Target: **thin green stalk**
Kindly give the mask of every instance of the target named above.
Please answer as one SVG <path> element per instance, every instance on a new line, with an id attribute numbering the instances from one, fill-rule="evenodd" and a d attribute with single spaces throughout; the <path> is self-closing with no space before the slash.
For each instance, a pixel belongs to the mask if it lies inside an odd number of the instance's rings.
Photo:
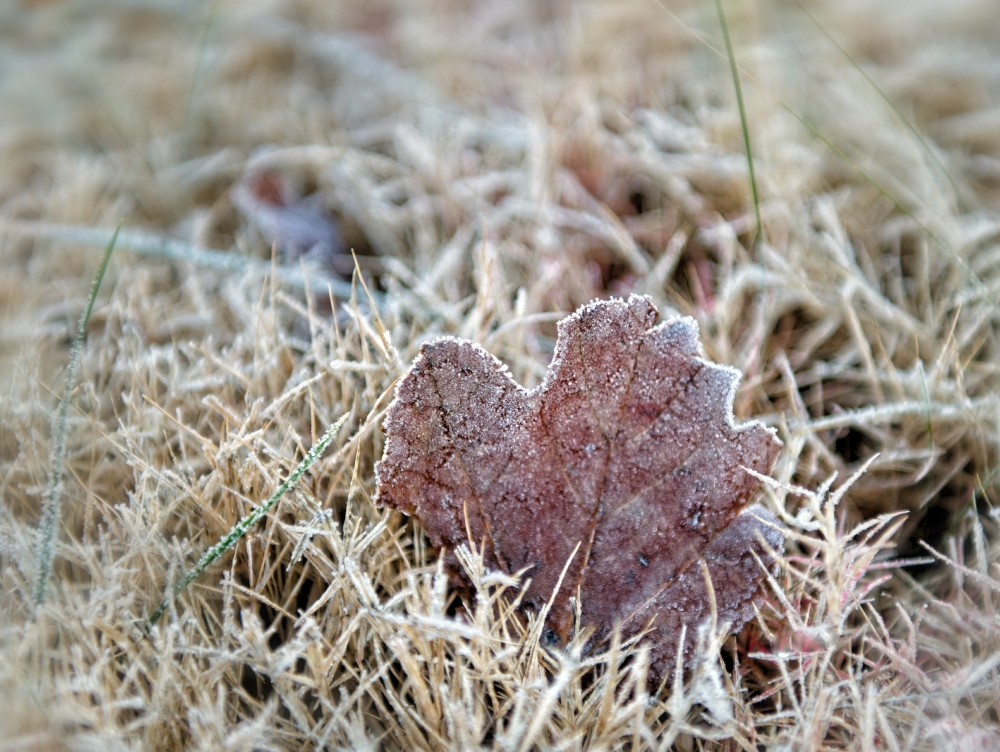
<path id="1" fill-rule="evenodd" d="M 729 31 L 721 0 L 715 0 L 725 42 L 736 94 L 747 160 L 755 214 L 756 226 L 756 231 L 753 243 L 755 248 L 761 240 L 763 231 L 760 212 L 758 189 L 755 174 L 748 123 L 742 92 L 741 82 Z"/>
<path id="2" fill-rule="evenodd" d="M 995 309 L 999 307 L 990 292 L 975 273 L 962 258 L 893 194 L 816 128 L 781 100 L 775 97 L 775 101 L 840 158 L 857 170 L 860 175 L 885 196 L 903 213 L 913 220 L 940 248 L 946 252 L 961 269 L 967 278 L 981 295 L 984 301 Z"/>
<path id="3" fill-rule="evenodd" d="M 837 49 L 868 82 L 918 141 L 928 155 L 949 181 L 955 193 L 956 199 L 962 201 L 962 194 L 956 181 L 950 172 L 927 142 L 916 128 L 902 113 L 863 69 L 805 7 L 801 3 L 795 2 L 799 8 L 817 27 Z"/>
<path id="4" fill-rule="evenodd" d="M 195 105 L 207 52 L 209 37 L 216 14 L 216 2 L 210 0 L 200 42 L 198 55 L 190 84 L 181 132 L 181 158 L 186 158 L 189 152 L 191 123 L 193 116 Z"/>
<path id="5" fill-rule="evenodd" d="M 975 273 L 961 257 L 939 237 L 906 206 L 820 131 L 794 110 L 766 86 L 745 70 L 738 68 L 739 72 L 756 84 L 781 107 L 846 163 L 852 166 L 866 180 L 890 200 L 899 210 L 905 214 L 939 246 L 945 251 L 960 268 L 988 305 L 995 309 L 1000 309 L 990 292 Z M 709 49 L 722 57 L 727 56 L 698 32 L 689 26 L 664 4 L 664 0 L 657 0 L 659 6 L 696 39 Z M 731 54 L 729 58 L 731 65 L 736 65 Z"/>
<path id="6" fill-rule="evenodd" d="M 176 598 L 183 590 L 245 535 L 248 530 L 256 524 L 299 479 L 325 450 L 348 417 L 348 412 L 334 422 L 289 476 L 265 502 L 239 521 L 226 536 L 205 552 L 194 567 L 173 587 L 172 598 Z M 170 599 L 166 596 L 149 618 L 147 628 L 152 628 L 167 609 Z"/>
<path id="7" fill-rule="evenodd" d="M 55 440 L 51 456 L 49 482 L 42 510 L 36 554 L 36 575 L 33 591 L 33 600 L 36 606 L 44 601 L 54 556 L 53 544 L 61 514 L 61 487 L 65 464 L 68 415 L 72 392 L 78 368 L 86 330 L 101 282 L 106 270 L 123 222 L 119 222 L 107 246 L 96 274 L 92 282 L 86 307 L 79 321 L 76 336 L 73 343 L 63 391 L 58 410 L 53 421 L 53 432 Z"/>

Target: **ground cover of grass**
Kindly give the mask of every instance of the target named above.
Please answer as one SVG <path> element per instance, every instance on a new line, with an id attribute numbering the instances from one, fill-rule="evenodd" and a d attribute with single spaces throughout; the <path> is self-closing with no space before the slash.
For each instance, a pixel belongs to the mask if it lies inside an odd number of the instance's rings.
<path id="1" fill-rule="evenodd" d="M 1000 748 L 1000 529 L 1000 341 L 1000 7 L 990 1 L 790 3 L 723 2 L 741 78 L 759 191 L 759 239 L 736 94 L 713 2 L 375 2 L 20 2 L 0 8 L 0 745 L 12 749 L 962 749 Z M 373 465 L 384 445 L 379 426 L 393 389 L 424 341 L 446 333 L 473 339 L 503 360 L 525 387 L 539 384 L 551 356 L 557 319 L 593 297 L 647 293 L 664 314 L 696 317 L 707 355 L 745 373 L 734 406 L 738 418 L 758 417 L 776 428 L 785 445 L 762 499 L 790 530 L 783 561 L 756 620 L 736 636 L 703 630 L 701 659 L 672 687 L 646 692 L 642 647 L 614 644 L 597 656 L 546 650 L 526 625 L 504 615 L 519 586 L 461 552 L 470 588 L 453 589 L 417 524 L 373 506 Z M 337 286 L 278 259 L 231 199 L 244 176 L 271 171 L 336 215 L 368 290 L 347 274 Z M 60 430 L 53 430 L 75 332 L 102 249 L 120 220 L 125 222 L 87 327 L 66 425 L 60 520 L 45 600 L 35 606 L 39 527 Z M 201 555 L 277 489 L 331 424 L 343 419 L 330 447 L 256 527 L 176 599 L 149 633 L 146 619 Z"/>

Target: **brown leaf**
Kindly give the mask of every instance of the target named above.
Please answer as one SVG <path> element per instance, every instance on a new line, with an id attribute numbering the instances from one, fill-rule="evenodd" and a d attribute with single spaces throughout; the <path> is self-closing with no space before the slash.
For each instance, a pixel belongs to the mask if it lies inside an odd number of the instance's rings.
<path id="1" fill-rule="evenodd" d="M 268 242 L 275 245 L 282 260 L 287 263 L 294 262 L 301 257 L 330 267 L 337 256 L 343 252 L 343 243 L 336 222 L 315 199 L 297 197 L 288 180 L 277 172 L 262 172 L 248 175 L 231 190 L 231 198 L 234 205 L 258 230 Z"/>
<path id="2" fill-rule="evenodd" d="M 774 549 L 783 543 L 764 508 L 743 509 L 760 483 L 740 466 L 767 474 L 781 446 L 774 433 L 757 422 L 733 426 L 732 405 L 739 372 L 701 359 L 695 321 L 681 317 L 653 327 L 659 313 L 647 298 L 636 297 L 591 303 L 560 322 L 554 361 L 543 384 L 530 392 L 520 388 L 498 360 L 473 343 L 447 338 L 425 345 L 409 373 L 401 382 L 385 421 L 387 440 L 383 457 L 377 465 L 377 503 L 418 517 L 435 546 L 453 547 L 468 541 L 467 525 L 475 542 L 484 541 L 487 563 L 510 574 L 526 568 L 531 581 L 523 604 L 538 611 L 551 599 L 563 569 L 567 571 L 547 618 L 550 641 L 564 643 L 571 633 L 573 595 L 582 598 L 582 627 L 596 630 L 591 645 L 600 644 L 618 623 L 626 639 L 653 623 L 649 639 L 654 679 L 673 669 L 682 624 L 688 625 L 686 644 L 689 650 L 698 625 L 712 614 L 702 561 L 713 583 L 719 621 L 738 629 L 753 614 L 752 602 L 760 595 L 763 572 L 754 554 L 766 558 L 763 539 Z"/>

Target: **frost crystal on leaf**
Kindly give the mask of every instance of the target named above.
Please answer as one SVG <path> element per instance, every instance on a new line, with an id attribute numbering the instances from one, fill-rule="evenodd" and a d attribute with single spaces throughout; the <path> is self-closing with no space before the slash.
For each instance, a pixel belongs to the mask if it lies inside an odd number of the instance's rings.
<path id="1" fill-rule="evenodd" d="M 739 372 L 702 359 L 695 321 L 685 317 L 654 325 L 659 313 L 646 297 L 594 302 L 561 321 L 554 360 L 545 381 L 531 392 L 521 388 L 497 359 L 473 343 L 447 338 L 426 345 L 399 387 L 385 420 L 387 439 L 383 458 L 377 465 L 377 503 L 418 517 L 434 545 L 451 549 L 469 539 L 483 543 L 488 564 L 510 574 L 526 568 L 531 579 L 523 607 L 539 611 L 551 598 L 564 568 L 565 575 L 546 622 L 556 640 L 566 642 L 572 627 L 571 597 L 582 596 L 582 627 L 595 630 L 592 646 L 603 642 L 618 623 L 625 640 L 651 625 L 649 636 L 653 680 L 673 671 L 682 625 L 691 636 L 713 611 L 704 571 L 711 577 L 719 622 L 729 622 L 736 631 L 751 616 L 764 574 L 757 558 L 766 561 L 765 541 L 774 550 L 783 542 L 763 507 L 744 508 L 760 482 L 743 468 L 767 474 L 781 446 L 773 431 L 756 422 L 734 426 L 732 405 Z"/>

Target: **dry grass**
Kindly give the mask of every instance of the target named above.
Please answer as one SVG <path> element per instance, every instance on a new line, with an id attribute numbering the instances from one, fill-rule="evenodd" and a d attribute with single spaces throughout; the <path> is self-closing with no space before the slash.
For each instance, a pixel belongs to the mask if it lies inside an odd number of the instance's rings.
<path id="1" fill-rule="evenodd" d="M 0 572 L 0 745 L 5 749 L 538 749 L 994 749 L 1000 747 L 1000 539 L 996 469 L 1000 464 L 1000 129 L 1000 7 L 989 1 L 821 4 L 811 11 L 924 137 L 922 144 L 857 70 L 796 6 L 725 3 L 743 80 L 761 194 L 764 242 L 752 251 L 754 215 L 731 77 L 712 3 L 477 3 L 167 2 L 21 3 L 0 9 Z M 455 591 L 413 522 L 372 507 L 373 463 L 382 451 L 381 419 L 395 382 L 425 340 L 446 332 L 477 340 L 506 362 L 524 385 L 538 384 L 551 353 L 556 318 L 596 296 L 643 291 L 662 309 L 696 316 L 708 354 L 745 372 L 735 410 L 777 426 L 785 444 L 764 500 L 787 524 L 791 542 L 757 621 L 733 638 L 709 624 L 697 634 L 702 656 L 681 682 L 647 695 L 642 647 L 613 645 L 601 656 L 543 650 L 536 629 L 508 617 L 519 584 L 483 568 L 473 549 L 459 552 L 473 587 Z M 377 307 L 359 286 L 333 303 L 318 277 L 268 263 L 267 246 L 232 206 L 227 192 L 243 173 L 274 168 L 322 197 L 361 256 Z M 90 322 L 68 427 L 61 527 L 47 600 L 33 608 L 37 526 L 50 468 L 51 430 L 73 334 L 103 242 L 121 217 L 126 225 Z M 346 415 L 333 446 L 236 548 L 176 599 L 150 635 L 142 627 L 165 593 L 241 517 L 269 497 L 331 423 Z"/>

